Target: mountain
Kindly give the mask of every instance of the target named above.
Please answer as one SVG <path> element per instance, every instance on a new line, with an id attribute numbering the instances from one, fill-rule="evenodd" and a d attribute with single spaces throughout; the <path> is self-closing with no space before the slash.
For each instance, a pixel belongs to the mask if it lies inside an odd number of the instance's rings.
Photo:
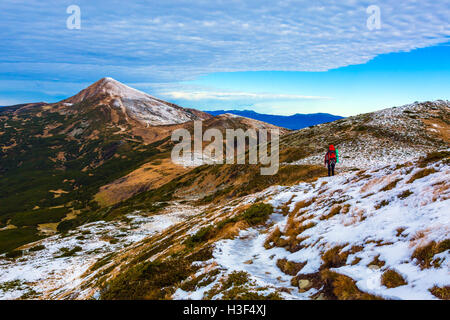
<path id="1" fill-rule="evenodd" d="M 285 149 L 293 148 L 291 161 L 296 164 L 312 164 L 322 163 L 325 150 L 329 144 L 335 144 L 339 149 L 340 161 L 339 166 L 349 168 L 370 168 L 376 165 L 388 165 L 406 162 L 432 152 L 449 146 L 450 141 L 449 120 L 450 122 L 449 101 L 437 100 L 389 108 L 374 112 L 350 117 L 333 122 L 319 125 L 290 133 L 283 137 L 281 143 Z"/>
<path id="2" fill-rule="evenodd" d="M 170 160 L 170 151 L 173 145 L 169 138 L 173 130 L 184 127 L 192 130 L 192 120 L 212 120 L 213 116 L 194 109 L 187 109 L 156 98 L 122 84 L 110 78 L 103 78 L 70 98 L 51 104 L 43 102 L 18 105 L 0 108 L 0 229 L 0 252 L 5 252 L 21 245 L 89 221 L 107 217 L 98 212 L 99 208 L 109 204 L 114 204 L 151 188 L 156 188 L 193 169 L 173 164 Z M 265 125 L 254 120 L 223 118 L 219 122 L 213 121 L 214 125 L 235 126 L 243 128 Z"/>
<path id="3" fill-rule="evenodd" d="M 111 78 L 103 78 L 74 96 L 62 101 L 62 105 L 70 105 L 79 103 L 97 97 L 102 97 L 101 102 L 113 109 L 120 114 L 128 121 L 131 119 L 147 126 L 164 125 L 182 123 L 193 120 L 201 120 L 210 118 L 207 114 L 197 110 L 191 109 L 185 109 L 176 105 L 153 97 L 145 93 L 125 85 Z"/>
<path id="4" fill-rule="evenodd" d="M 341 119 L 344 117 L 329 114 L 325 113 L 305 114 L 295 114 L 290 116 L 274 115 L 257 113 L 257 112 L 249 110 L 216 110 L 214 111 L 205 111 L 214 116 L 228 113 L 229 114 L 233 114 L 269 123 L 277 126 L 295 130 L 301 129 L 307 127 L 312 126 L 323 123 L 330 122 Z"/>
<path id="5" fill-rule="evenodd" d="M 450 102 L 440 100 L 412 104 L 359 115 L 294 131 L 284 130 L 280 139 L 280 169 L 274 176 L 261 176 L 260 165 L 196 164 L 180 167 L 169 160 L 173 144 L 168 137 L 174 128 L 193 130 L 193 122 L 153 126 L 132 117 L 127 111 L 116 112 L 109 103 L 118 96 L 101 93 L 84 99 L 53 104 L 32 104 L 0 110 L 0 135 L 2 150 L 0 161 L 1 204 L 0 255 L 0 299 L 354 299 L 445 299 L 449 293 L 448 263 L 450 259 L 448 231 L 450 196 Z M 277 128 L 266 123 L 235 115 L 225 114 L 204 120 L 204 128 Z M 337 176 L 328 178 L 322 157 L 331 142 L 339 148 L 341 160 L 337 167 Z"/>

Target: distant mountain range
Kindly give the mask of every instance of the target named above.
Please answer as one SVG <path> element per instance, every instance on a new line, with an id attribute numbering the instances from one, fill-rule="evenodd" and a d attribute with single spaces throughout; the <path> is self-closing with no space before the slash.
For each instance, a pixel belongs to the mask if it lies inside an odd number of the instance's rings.
<path id="1" fill-rule="evenodd" d="M 278 115 L 264 114 L 258 113 L 254 111 L 248 110 L 217 110 L 215 111 L 204 111 L 210 114 L 215 116 L 223 114 L 229 113 L 253 119 L 269 123 L 278 126 L 294 130 L 296 130 L 315 125 L 330 122 L 341 119 L 344 117 L 325 113 L 303 114 L 296 114 L 289 116 Z"/>

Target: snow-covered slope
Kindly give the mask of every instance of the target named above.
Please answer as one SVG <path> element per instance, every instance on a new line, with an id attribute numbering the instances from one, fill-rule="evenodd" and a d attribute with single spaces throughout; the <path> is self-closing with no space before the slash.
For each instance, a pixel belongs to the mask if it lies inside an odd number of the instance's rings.
<path id="1" fill-rule="evenodd" d="M 72 298 L 102 298 L 101 292 L 113 278 L 136 274 L 132 270 L 156 260 L 162 261 L 192 253 L 192 248 L 186 251 L 185 241 L 191 237 L 197 239 L 195 252 L 212 249 L 212 257 L 192 262 L 193 274 L 168 289 L 173 299 L 220 299 L 244 295 L 248 297 L 292 299 L 434 299 L 447 297 L 450 284 L 450 151 L 445 149 L 414 162 L 344 173 L 338 176 L 320 178 L 313 182 L 288 186 L 274 186 L 258 193 L 235 199 L 227 204 L 184 209 L 175 203 L 164 216 L 146 217 L 131 216 L 126 225 L 120 222 L 108 224 L 102 222 L 83 226 L 66 236 L 56 236 L 39 242 L 46 246 L 41 253 L 28 252 L 24 257 L 17 260 L 5 260 L 1 263 L 0 298 L 16 298 L 25 293 L 35 297 Z M 245 223 L 238 218 L 252 203 L 269 203 L 275 210 L 265 223 L 254 226 Z M 62 247 L 72 248 L 77 245 L 83 249 L 68 258 L 55 258 Z M 217 229 L 216 235 L 204 240 L 199 234 L 208 227 Z M 115 245 L 111 238 L 116 239 L 124 238 Z M 164 228 L 179 221 L 170 228 Z"/>
<path id="2" fill-rule="evenodd" d="M 274 224 L 268 229 L 262 227 L 242 230 L 237 238 L 216 242 L 213 259 L 206 263 L 219 266 L 223 276 L 238 271 L 245 271 L 254 283 L 254 288 L 263 287 L 275 291 L 284 287 L 284 298 L 346 298 L 339 295 L 339 283 L 329 283 L 332 278 L 329 273 L 347 276 L 347 281 L 355 281 L 356 288 L 366 293 L 387 299 L 437 299 L 431 291 L 450 286 L 450 168 L 448 159 L 428 164 L 414 163 L 403 166 L 390 166 L 368 171 L 359 171 L 329 178 L 318 179 L 315 183 L 303 183 L 290 187 L 273 187 L 252 198 L 268 198 L 267 202 L 273 205 L 277 212 L 270 217 Z M 285 259 L 293 265 L 301 266 L 299 272 L 290 276 L 281 272 L 277 266 Z M 179 288 L 175 298 L 203 298 L 196 292 L 185 292 Z M 404 280 L 393 281 L 392 277 Z M 216 298 L 222 297 L 219 292 Z"/>
<path id="3" fill-rule="evenodd" d="M 69 294 L 74 288 L 78 288 L 82 282 L 96 277 L 100 268 L 94 267 L 96 262 L 103 260 L 108 266 L 110 255 L 124 249 L 130 250 L 134 244 L 152 235 L 157 234 L 171 226 L 183 221 L 188 217 L 196 214 L 201 210 L 177 203 L 165 210 L 163 214 L 151 216 L 138 212 L 127 215 L 126 219 L 111 222 L 99 221 L 82 226 L 65 235 L 56 235 L 27 246 L 27 254 L 23 257 L 16 260 L 4 260 L 0 258 L 0 299 L 56 299 L 71 299 Z M 83 298 L 91 294 L 91 288 L 87 287 L 77 293 L 77 298 Z M 40 248 L 36 251 L 29 248 Z"/>
<path id="4" fill-rule="evenodd" d="M 69 105 L 79 103 L 88 99 L 98 97 L 105 97 L 104 100 L 113 107 L 121 110 L 129 117 L 145 125 L 164 125 L 182 123 L 193 120 L 202 119 L 206 119 L 210 117 L 208 114 L 195 110 L 185 109 L 170 103 L 156 98 L 150 95 L 125 85 L 111 78 L 106 77 L 100 80 L 80 92 L 76 95 L 62 102 Z"/>
<path id="5" fill-rule="evenodd" d="M 282 147 L 300 147 L 305 152 L 299 153 L 301 158 L 290 164 L 322 164 L 325 153 L 329 144 L 334 144 L 339 150 L 340 161 L 337 167 L 346 168 L 371 168 L 377 165 L 390 165 L 416 159 L 425 154 L 450 145 L 450 102 L 441 100 L 431 102 L 415 103 L 398 107 L 389 108 L 379 111 L 355 116 L 333 122 L 299 130 L 284 137 L 281 142 Z"/>

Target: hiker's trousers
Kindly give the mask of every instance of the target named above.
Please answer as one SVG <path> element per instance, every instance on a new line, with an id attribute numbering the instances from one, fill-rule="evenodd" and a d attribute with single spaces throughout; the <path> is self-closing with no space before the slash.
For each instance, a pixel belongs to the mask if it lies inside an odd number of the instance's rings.
<path id="1" fill-rule="evenodd" d="M 331 161 L 329 161 L 328 164 L 328 176 L 332 176 L 330 175 L 334 176 L 335 162 Z"/>

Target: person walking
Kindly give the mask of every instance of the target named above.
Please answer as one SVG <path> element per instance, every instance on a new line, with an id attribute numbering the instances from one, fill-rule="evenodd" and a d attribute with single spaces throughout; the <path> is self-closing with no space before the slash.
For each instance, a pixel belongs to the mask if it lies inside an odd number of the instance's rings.
<path id="1" fill-rule="evenodd" d="M 335 166 L 338 161 L 338 156 L 337 149 L 335 149 L 334 145 L 329 145 L 329 148 L 325 156 L 325 166 L 329 167 L 328 168 L 328 176 L 334 176 L 334 172 Z"/>

